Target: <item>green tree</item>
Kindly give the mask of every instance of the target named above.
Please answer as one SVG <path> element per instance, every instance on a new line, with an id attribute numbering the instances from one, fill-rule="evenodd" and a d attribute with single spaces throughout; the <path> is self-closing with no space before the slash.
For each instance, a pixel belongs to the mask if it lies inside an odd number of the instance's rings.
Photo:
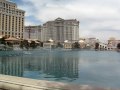
<path id="1" fill-rule="evenodd" d="M 117 49 L 120 49 L 120 43 L 117 44 Z"/>
<path id="2" fill-rule="evenodd" d="M 63 46 L 59 41 L 57 44 L 57 48 L 58 47 L 62 48 Z"/>
<path id="3" fill-rule="evenodd" d="M 28 40 L 24 40 L 23 42 L 24 46 L 28 51 L 29 48 L 29 44 Z"/>
<path id="4" fill-rule="evenodd" d="M 40 42 L 40 46 L 43 47 L 43 42 Z"/>
<path id="5" fill-rule="evenodd" d="M 0 43 L 5 45 L 6 44 L 5 37 L 3 37 L 0 39 Z"/>
<path id="6" fill-rule="evenodd" d="M 20 47 L 22 50 L 24 46 L 24 42 L 22 40 L 20 43 Z"/>
<path id="7" fill-rule="evenodd" d="M 99 48 L 99 43 L 95 43 L 95 50 L 98 50 Z"/>
<path id="8" fill-rule="evenodd" d="M 73 48 L 76 49 L 80 49 L 80 44 L 78 42 L 74 42 L 76 43 L 73 43 Z"/>
<path id="9" fill-rule="evenodd" d="M 36 41 L 32 41 L 30 44 L 30 47 L 34 48 L 33 49 L 37 47 L 36 43 L 34 42 Z"/>

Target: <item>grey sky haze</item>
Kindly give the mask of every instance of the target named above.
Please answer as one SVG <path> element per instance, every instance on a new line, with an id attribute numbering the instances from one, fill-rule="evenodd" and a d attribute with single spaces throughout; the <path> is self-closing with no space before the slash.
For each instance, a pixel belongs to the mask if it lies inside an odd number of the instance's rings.
<path id="1" fill-rule="evenodd" d="M 45 23 L 47 21 L 57 19 L 55 18 L 60 17 L 64 19 L 76 19 L 80 21 L 80 37 L 97 37 L 101 40 L 107 39 L 110 37 L 114 37 L 118 39 L 120 39 L 120 0 L 20 0 L 18 1 L 22 3 L 18 3 L 18 7 L 26 11 L 26 18 L 25 25 L 37 25 Z M 18 2 L 17 0 L 16 2 Z"/>

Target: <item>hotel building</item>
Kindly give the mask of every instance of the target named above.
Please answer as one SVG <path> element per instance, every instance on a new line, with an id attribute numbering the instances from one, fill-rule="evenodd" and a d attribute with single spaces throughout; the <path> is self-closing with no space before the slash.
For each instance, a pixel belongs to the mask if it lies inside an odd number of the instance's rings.
<path id="1" fill-rule="evenodd" d="M 7 37 L 16 37 L 23 38 L 24 26 L 24 17 L 25 11 L 18 9 L 16 4 L 10 1 L 6 0 L 0 0 L 0 35 L 3 35 Z"/>
<path id="2" fill-rule="evenodd" d="M 24 37 L 24 39 L 34 39 L 41 40 L 41 26 L 39 25 L 37 26 L 27 26 L 25 27 L 25 31 L 23 35 Z"/>
<path id="3" fill-rule="evenodd" d="M 108 46 L 107 44 L 108 50 L 116 50 L 117 48 L 118 43 L 120 43 L 120 40 L 113 39 L 109 39 L 108 42 Z"/>
<path id="4" fill-rule="evenodd" d="M 50 39 L 54 40 L 56 42 L 64 42 L 65 40 L 72 41 L 78 41 L 79 39 L 79 21 L 78 21 L 75 19 L 73 19 L 65 20 L 61 18 L 58 18 L 53 21 L 49 21 L 44 24 L 43 25 L 41 33 L 42 33 L 41 40 L 42 41 L 48 41 Z"/>

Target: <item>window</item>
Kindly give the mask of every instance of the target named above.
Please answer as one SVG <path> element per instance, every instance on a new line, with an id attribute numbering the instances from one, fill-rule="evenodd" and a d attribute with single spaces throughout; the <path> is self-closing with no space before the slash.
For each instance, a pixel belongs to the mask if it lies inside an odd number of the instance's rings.
<path id="1" fill-rule="evenodd" d="M 5 3 L 3 3 L 4 8 L 5 7 Z"/>
<path id="2" fill-rule="evenodd" d="M 8 4 L 6 4 L 6 8 L 8 8 Z"/>

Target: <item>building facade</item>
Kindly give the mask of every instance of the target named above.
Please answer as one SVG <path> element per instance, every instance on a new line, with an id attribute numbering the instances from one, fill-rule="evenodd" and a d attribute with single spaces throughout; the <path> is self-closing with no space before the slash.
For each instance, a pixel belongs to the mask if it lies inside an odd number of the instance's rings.
<path id="1" fill-rule="evenodd" d="M 41 40 L 41 26 L 39 25 L 37 26 L 26 26 L 25 29 L 24 35 L 24 39 L 34 39 Z"/>
<path id="2" fill-rule="evenodd" d="M 7 0 L 0 0 L 0 35 L 3 35 L 7 37 L 16 37 L 23 38 L 24 26 L 24 17 L 25 11 L 18 9 L 16 4 Z"/>
<path id="3" fill-rule="evenodd" d="M 118 43 L 120 43 L 120 40 L 110 39 L 109 41 L 108 39 L 108 43 L 107 47 L 108 45 L 108 50 L 116 50 L 117 48 Z"/>
<path id="4" fill-rule="evenodd" d="M 95 43 L 99 43 L 99 40 L 97 38 L 91 37 L 93 38 L 86 38 L 85 41 L 87 49 L 88 47 L 92 49 L 96 48 L 95 47 Z"/>
<path id="5" fill-rule="evenodd" d="M 43 25 L 42 29 L 41 33 L 42 31 L 42 36 L 41 41 L 48 41 L 50 39 L 54 40 L 56 42 L 64 42 L 65 40 L 74 41 L 78 41 L 79 39 L 79 21 L 78 21 L 75 19 L 73 19 L 65 20 L 61 18 L 58 18 L 53 21 L 49 21 L 44 24 Z"/>

